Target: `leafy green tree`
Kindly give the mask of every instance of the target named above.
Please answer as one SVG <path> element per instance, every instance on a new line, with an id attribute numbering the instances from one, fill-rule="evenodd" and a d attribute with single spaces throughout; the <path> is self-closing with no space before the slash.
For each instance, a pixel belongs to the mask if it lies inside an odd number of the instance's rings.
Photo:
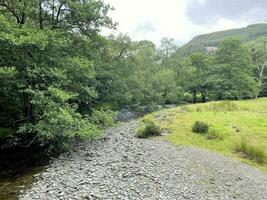
<path id="1" fill-rule="evenodd" d="M 175 103 L 182 99 L 182 89 L 176 85 L 175 74 L 172 70 L 163 68 L 157 72 L 156 73 L 153 78 L 154 78 L 152 85 L 153 90 L 155 93 L 155 97 L 154 101 L 161 104 Z"/>
<path id="2" fill-rule="evenodd" d="M 160 46 L 158 51 L 158 55 L 161 62 L 162 67 L 163 66 L 166 66 L 169 58 L 178 50 L 178 48 L 173 39 L 163 38 L 162 38 L 160 42 Z"/>
<path id="3" fill-rule="evenodd" d="M 252 76 L 252 67 L 250 54 L 248 49 L 242 46 L 240 39 L 235 37 L 226 39 L 222 42 L 216 54 L 215 62 L 208 80 L 210 85 L 212 85 L 212 91 L 216 99 L 231 99 L 252 98 L 257 96 L 258 91 L 258 87 L 255 81 Z"/>
<path id="4" fill-rule="evenodd" d="M 98 131 L 100 127 L 94 124 L 92 120 L 85 115 L 93 112 L 97 106 L 97 72 L 94 65 L 100 63 L 102 53 L 99 49 L 96 53 L 89 54 L 88 52 L 98 49 L 99 45 L 103 45 L 104 41 L 98 34 L 102 27 L 114 27 L 113 23 L 106 13 L 112 8 L 98 0 L 73 1 L 69 0 L 28 0 L 18 1 L 0 0 L 0 26 L 1 30 L 0 37 L 0 69 L 1 87 L 1 102 L 4 109 L 0 111 L 1 126 L 13 128 L 10 138 L 20 139 L 20 145 L 28 147 L 35 143 L 54 146 L 58 148 L 76 137 L 88 136 Z"/>
<path id="5" fill-rule="evenodd" d="M 192 102 L 195 103 L 197 102 L 197 94 L 199 93 L 201 94 L 202 102 L 206 102 L 207 98 L 207 94 L 209 89 L 209 85 L 207 81 L 206 80 L 209 74 L 209 68 L 211 64 L 211 58 L 208 57 L 208 55 L 199 53 L 194 53 L 189 56 L 188 61 L 188 65 L 191 72 L 190 74 L 190 78 L 191 82 L 188 83 L 189 89 L 192 94 Z"/>
<path id="6" fill-rule="evenodd" d="M 267 55 L 265 49 L 266 48 L 252 48 L 251 53 L 254 68 L 253 69 L 253 73 L 258 84 L 260 91 L 262 91 L 264 90 L 265 82 L 264 84 L 266 77 L 267 73 L 266 71 L 267 59 Z"/>
<path id="7" fill-rule="evenodd" d="M 101 28 L 114 28 L 116 25 L 107 14 L 112 7 L 100 0 L 0 0 L 0 90 L 0 131 L 3 127 L 12 130 L 8 136 L 14 144 L 26 147 L 36 144 L 59 148 L 66 146 L 77 137 L 91 137 L 99 132 L 99 130 L 112 124 L 112 113 L 109 109 L 118 110 L 125 107 L 137 107 L 144 105 L 152 105 L 179 102 L 183 99 L 192 98 L 195 104 L 199 95 L 204 103 L 207 100 L 252 98 L 257 96 L 259 88 L 263 87 L 266 75 L 265 64 L 265 52 L 258 48 L 251 52 L 241 44 L 240 40 L 236 38 L 230 38 L 222 42 L 214 58 L 206 54 L 194 53 L 195 47 L 190 46 L 185 54 L 192 53 L 187 59 L 182 58 L 174 40 L 163 38 L 159 49 L 150 41 L 133 42 L 128 35 L 122 35 L 105 37 L 100 35 Z M 201 44 L 197 49 L 205 47 Z"/>

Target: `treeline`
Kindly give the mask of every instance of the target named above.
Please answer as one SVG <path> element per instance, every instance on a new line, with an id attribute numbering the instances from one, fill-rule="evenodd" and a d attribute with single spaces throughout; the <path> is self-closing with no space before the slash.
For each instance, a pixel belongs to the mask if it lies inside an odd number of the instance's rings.
<path id="1" fill-rule="evenodd" d="M 266 54 L 263 42 L 261 46 L 257 46 L 252 43 L 244 45 L 238 37 L 229 37 L 222 42 L 216 52 L 207 53 L 193 53 L 185 58 L 180 56 L 178 48 L 173 40 L 167 39 L 162 39 L 161 44 L 157 49 L 150 41 L 132 42 L 126 37 L 118 37 L 116 43 L 125 44 L 128 40 L 128 48 L 116 63 L 114 68 L 118 76 L 117 81 L 120 81 L 108 98 L 113 96 L 114 102 L 117 106 L 138 104 L 139 105 L 180 103 L 185 102 L 191 103 L 230 99 L 233 100 L 255 98 L 261 95 L 265 95 L 266 63 Z M 111 98 L 108 102 L 112 102 Z"/>
<path id="2" fill-rule="evenodd" d="M 0 133 L 1 149 L 13 145 L 28 147 L 35 144 L 59 148 L 66 146 L 71 141 L 77 138 L 84 137 L 90 138 L 99 133 L 101 129 L 113 123 L 113 112 L 122 108 L 129 107 L 137 110 L 144 105 L 165 104 L 187 102 L 202 102 L 214 100 L 256 98 L 264 86 L 265 74 L 265 50 L 261 48 L 244 47 L 238 38 L 230 38 L 222 42 L 218 51 L 214 54 L 194 54 L 182 59 L 173 40 L 163 39 L 159 47 L 148 41 L 134 42 L 129 37 L 124 35 L 104 37 L 99 34 L 102 28 L 115 28 L 116 24 L 107 15 L 111 7 L 98 0 L 26 0 L 20 1 L 14 0 L 0 0 L 0 77 L 1 81 L 0 90 Z"/>

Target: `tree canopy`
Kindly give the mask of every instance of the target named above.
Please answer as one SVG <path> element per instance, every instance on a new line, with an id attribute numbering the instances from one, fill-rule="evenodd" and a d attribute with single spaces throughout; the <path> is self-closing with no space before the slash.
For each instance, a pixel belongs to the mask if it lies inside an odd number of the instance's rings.
<path id="1" fill-rule="evenodd" d="M 229 38 L 222 41 L 216 53 L 211 55 L 203 53 L 193 53 L 185 58 L 180 57 L 178 47 L 172 39 L 163 38 L 159 47 L 149 41 L 132 41 L 129 36 L 121 34 L 117 36 L 112 35 L 105 37 L 100 34 L 102 28 L 113 28 L 117 26 L 107 14 L 113 8 L 100 0 L 0 0 L 0 94 L 0 130 L 9 130 L 0 132 L 0 140 L 9 145 L 18 145 L 26 147 L 35 144 L 61 148 L 77 137 L 93 137 L 103 128 L 113 123 L 113 111 L 131 107 L 137 110 L 142 106 L 157 104 L 177 104 L 183 102 L 205 102 L 211 100 L 255 98 L 263 90 L 266 79 L 266 58 L 265 49 L 261 49 L 256 45 L 244 46 L 238 38 Z"/>

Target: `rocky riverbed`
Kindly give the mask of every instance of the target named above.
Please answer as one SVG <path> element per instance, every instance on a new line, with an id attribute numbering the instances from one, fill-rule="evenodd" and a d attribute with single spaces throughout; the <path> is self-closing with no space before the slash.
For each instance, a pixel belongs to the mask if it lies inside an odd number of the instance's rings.
<path id="1" fill-rule="evenodd" d="M 34 176 L 36 180 L 31 188 L 22 192 L 20 199 L 25 200 L 45 199 L 49 200 L 66 199 L 153 199 L 195 199 L 199 200 L 204 199 L 247 199 L 262 200 L 267 199 L 267 174 L 234 160 L 216 154 L 209 151 L 196 148 L 182 147 L 175 147 L 168 143 L 159 139 L 149 139 L 147 140 L 135 138 L 135 130 L 139 124 L 139 120 L 132 120 L 116 128 L 111 128 L 107 130 L 101 139 L 77 145 L 77 150 L 66 153 L 57 158 L 53 159 L 49 167 L 39 174 Z"/>

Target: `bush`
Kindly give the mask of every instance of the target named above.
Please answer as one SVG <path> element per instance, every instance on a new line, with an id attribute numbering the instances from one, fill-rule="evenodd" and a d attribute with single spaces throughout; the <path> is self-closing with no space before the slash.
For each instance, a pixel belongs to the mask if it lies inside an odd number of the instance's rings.
<path id="1" fill-rule="evenodd" d="M 196 133 L 207 133 L 209 128 L 208 124 L 204 122 L 198 121 L 196 121 L 192 127 L 192 131 Z"/>
<path id="2" fill-rule="evenodd" d="M 251 160 L 253 160 L 259 163 L 267 163 L 267 155 L 264 148 L 263 148 L 259 146 L 255 146 L 247 143 L 248 142 L 244 139 L 241 139 L 241 142 L 236 146 L 235 151 L 238 153 L 242 153 L 243 156 Z"/>
<path id="3" fill-rule="evenodd" d="M 106 128 L 114 125 L 114 119 L 115 113 L 113 111 L 109 110 L 99 109 L 100 110 L 95 110 L 93 111 L 91 116 L 90 117 L 91 122 L 95 124 L 101 128 Z"/>
<path id="4" fill-rule="evenodd" d="M 36 134 L 35 140 L 42 146 L 46 146 L 48 145 L 50 149 L 60 150 L 65 149 L 77 138 L 91 138 L 100 131 L 96 125 L 92 124 L 89 120 L 85 119 L 78 113 L 76 113 L 74 109 L 69 106 L 63 107 L 58 107 L 50 105 L 49 109 L 43 115 L 43 119 L 40 119 L 36 124 L 30 123 L 25 123 L 21 126 L 19 128 L 17 132 L 22 135 L 29 135 L 31 132 Z M 26 146 L 31 143 L 30 141 Z"/>
<path id="5" fill-rule="evenodd" d="M 33 139 L 26 141 L 24 146 L 28 147 L 35 142 L 40 145 L 49 147 L 49 149 L 58 150 L 65 149 L 70 146 L 73 141 L 78 138 L 85 138 L 89 139 L 99 134 L 100 130 L 98 126 L 91 122 L 91 120 L 83 116 L 77 112 L 77 106 L 68 103 L 67 101 L 76 95 L 57 88 L 50 87 L 47 91 L 37 91 L 27 90 L 33 95 L 31 103 L 35 106 L 35 114 L 39 117 L 36 117 L 35 121 L 30 121 L 26 122 L 19 126 L 17 131 L 17 135 L 21 138 L 28 138 L 26 137 L 33 134 Z"/>
<path id="6" fill-rule="evenodd" d="M 184 101 L 191 103 L 193 98 L 192 94 L 188 93 L 184 93 L 183 98 Z"/>
<path id="7" fill-rule="evenodd" d="M 137 137 L 142 138 L 146 138 L 152 136 L 160 136 L 161 134 L 161 130 L 159 126 L 160 125 L 157 125 L 154 121 L 150 120 L 146 121 L 145 121 L 143 126 L 138 130 Z"/>

